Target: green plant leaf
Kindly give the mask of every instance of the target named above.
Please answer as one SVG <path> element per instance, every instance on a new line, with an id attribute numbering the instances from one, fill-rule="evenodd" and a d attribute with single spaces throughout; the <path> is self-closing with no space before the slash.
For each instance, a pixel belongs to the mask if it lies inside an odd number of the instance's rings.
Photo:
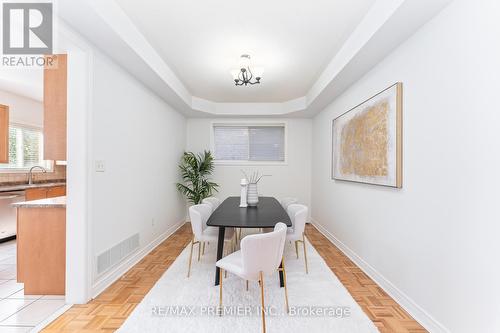
<path id="1" fill-rule="evenodd" d="M 210 196 L 215 192 L 217 192 L 218 184 L 209 180 L 210 177 L 214 170 L 213 157 L 210 151 L 204 151 L 203 153 L 195 154 L 192 152 L 185 152 L 182 157 L 179 167 L 183 183 L 176 183 L 177 190 L 181 193 L 193 204 L 199 204 L 205 198 Z"/>

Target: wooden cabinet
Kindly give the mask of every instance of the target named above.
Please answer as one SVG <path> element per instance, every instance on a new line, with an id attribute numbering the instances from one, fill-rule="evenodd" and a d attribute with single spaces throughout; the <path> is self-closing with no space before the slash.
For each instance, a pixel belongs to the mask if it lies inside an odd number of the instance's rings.
<path id="1" fill-rule="evenodd" d="M 47 56 L 46 64 L 52 64 L 46 66 L 44 70 L 44 160 L 57 160 L 66 161 L 66 139 L 67 117 L 67 54 L 59 54 Z"/>
<path id="2" fill-rule="evenodd" d="M 47 193 L 47 198 L 57 197 L 66 195 L 66 187 L 64 186 L 55 186 L 57 187 L 52 187 L 48 188 Z"/>
<path id="3" fill-rule="evenodd" d="M 65 295 L 65 288 L 66 220 L 66 208 L 17 208 L 17 281 L 24 283 L 24 293 L 36 295 Z"/>
<path id="4" fill-rule="evenodd" d="M 0 163 L 9 163 L 9 110 L 8 106 L 0 105 Z"/>
<path id="5" fill-rule="evenodd" d="M 28 201 L 43 199 L 47 198 L 47 188 L 33 188 L 25 190 L 25 200 Z"/>
<path id="6" fill-rule="evenodd" d="M 28 201 L 43 199 L 55 197 L 64 196 L 66 195 L 66 186 L 54 186 L 56 187 L 51 187 L 31 188 L 26 190 L 25 193 L 25 200 Z"/>

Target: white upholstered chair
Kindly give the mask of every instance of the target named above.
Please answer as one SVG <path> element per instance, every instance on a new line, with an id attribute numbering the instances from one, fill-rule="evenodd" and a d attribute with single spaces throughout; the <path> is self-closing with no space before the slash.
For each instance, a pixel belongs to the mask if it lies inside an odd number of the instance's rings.
<path id="1" fill-rule="evenodd" d="M 298 199 L 293 197 L 284 197 L 279 200 L 280 203 L 285 210 L 287 210 L 289 205 L 292 204 L 298 203 Z"/>
<path id="2" fill-rule="evenodd" d="M 261 309 L 263 332 L 265 332 L 264 280 L 264 276 L 268 276 L 277 272 L 281 262 L 282 266 L 285 294 L 286 311 L 289 312 L 286 279 L 286 274 L 283 256 L 284 247 L 287 230 L 287 226 L 280 222 L 275 225 L 273 232 L 246 236 L 241 241 L 241 250 L 233 253 L 219 260 L 216 264 L 220 271 L 220 291 L 219 289 L 220 303 L 219 314 L 222 315 L 222 287 L 223 283 L 222 272 L 227 271 L 234 274 L 239 277 L 248 281 L 259 281 L 261 292 Z"/>
<path id="3" fill-rule="evenodd" d="M 219 206 L 222 202 L 219 198 L 215 197 L 209 197 L 202 200 L 202 203 L 211 205 L 212 207 L 212 211 L 215 211 Z M 238 242 L 238 238 L 241 239 L 241 228 L 237 228 L 236 231 L 236 242 Z"/>
<path id="4" fill-rule="evenodd" d="M 195 244 L 198 244 L 198 261 L 200 260 L 201 246 L 202 243 L 212 241 L 217 244 L 218 236 L 218 228 L 214 227 L 207 227 L 206 223 L 212 212 L 212 207 L 207 204 L 201 204 L 197 205 L 194 205 L 189 208 L 189 212 L 193 234 L 191 245 L 187 277 L 189 277 L 191 269 L 193 248 Z M 229 242 L 232 251 L 234 248 L 234 228 L 226 228 L 224 242 Z"/>
<path id="5" fill-rule="evenodd" d="M 288 212 L 288 206 L 292 204 L 296 204 L 298 203 L 298 199 L 294 197 L 284 197 L 279 200 L 280 203 L 284 209 L 284 210 Z M 293 218 L 292 220 L 292 229 L 293 227 Z"/>
<path id="6" fill-rule="evenodd" d="M 219 198 L 215 197 L 207 197 L 202 200 L 202 204 L 207 204 L 211 206 L 212 210 L 212 212 L 216 210 L 222 202 Z M 202 242 L 202 255 L 204 255 L 205 247 L 205 242 Z"/>
<path id="7" fill-rule="evenodd" d="M 215 197 L 209 197 L 202 200 L 203 205 L 204 204 L 208 204 L 212 206 L 212 211 L 215 211 L 222 202 L 219 198 Z"/>
<path id="8" fill-rule="evenodd" d="M 302 243 L 304 256 L 306 275 L 308 272 L 308 266 L 306 250 L 305 236 L 304 234 L 305 226 L 308 214 L 308 207 L 300 204 L 290 204 L 288 207 L 288 214 L 292 222 L 293 227 L 288 229 L 286 237 L 286 241 L 292 241 L 295 243 L 295 247 L 297 258 L 299 258 L 298 249 L 298 243 Z"/>
<path id="9" fill-rule="evenodd" d="M 281 198 L 279 201 L 284 210 L 287 211 L 289 205 L 292 204 L 298 203 L 298 199 L 293 197 L 283 197 L 285 198 Z M 260 232 L 271 232 L 272 230 L 272 228 L 262 228 L 261 227 Z M 293 227 L 293 219 L 292 221 L 292 229 Z"/>

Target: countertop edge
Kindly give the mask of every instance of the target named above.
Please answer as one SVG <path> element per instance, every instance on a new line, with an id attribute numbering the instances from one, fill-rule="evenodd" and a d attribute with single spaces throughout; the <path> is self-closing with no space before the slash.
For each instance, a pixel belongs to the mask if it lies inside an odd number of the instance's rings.
<path id="1" fill-rule="evenodd" d="M 12 206 L 16 208 L 66 208 L 66 196 L 61 196 L 59 197 L 49 198 L 37 200 L 21 202 L 13 203 Z"/>
<path id="2" fill-rule="evenodd" d="M 60 181 L 55 181 L 57 182 L 36 183 L 31 185 L 27 184 L 7 185 L 0 185 L 0 193 L 4 192 L 8 192 L 23 191 L 30 189 L 42 188 L 53 187 L 62 186 L 66 186 L 66 182 Z"/>

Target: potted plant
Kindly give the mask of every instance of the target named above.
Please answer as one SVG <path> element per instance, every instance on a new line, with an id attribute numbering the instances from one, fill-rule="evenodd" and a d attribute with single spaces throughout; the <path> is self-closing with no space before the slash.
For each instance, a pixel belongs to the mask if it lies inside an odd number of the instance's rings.
<path id="1" fill-rule="evenodd" d="M 214 193 L 218 191 L 217 188 L 219 185 L 209 180 L 209 177 L 214 170 L 213 157 L 210 151 L 204 151 L 204 153 L 195 154 L 192 152 L 184 152 L 179 166 L 183 182 L 175 184 L 177 188 L 192 204 L 199 204 L 204 198 L 209 197 Z"/>

